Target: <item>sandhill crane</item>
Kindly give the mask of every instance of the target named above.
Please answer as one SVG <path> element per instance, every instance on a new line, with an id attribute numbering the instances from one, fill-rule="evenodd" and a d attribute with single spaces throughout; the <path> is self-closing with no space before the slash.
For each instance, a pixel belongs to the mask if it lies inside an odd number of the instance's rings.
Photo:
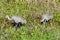
<path id="1" fill-rule="evenodd" d="M 39 22 L 45 22 L 51 20 L 49 19 L 53 19 L 53 14 L 46 14 L 48 13 L 42 15 L 42 20 Z"/>
<path id="2" fill-rule="evenodd" d="M 17 31 L 18 25 L 20 26 L 21 26 L 21 24 L 26 24 L 27 23 L 26 19 L 23 18 L 18 16 L 13 16 L 10 18 L 7 14 L 6 17 L 8 20 L 13 20 L 15 23 L 15 27 Z M 19 25 L 19 24 L 20 24 L 20 25 Z"/>

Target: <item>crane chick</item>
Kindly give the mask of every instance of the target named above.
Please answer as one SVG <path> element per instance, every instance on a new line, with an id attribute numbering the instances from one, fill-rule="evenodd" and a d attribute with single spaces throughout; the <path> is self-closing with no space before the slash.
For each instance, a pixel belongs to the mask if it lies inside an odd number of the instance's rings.
<path id="1" fill-rule="evenodd" d="M 17 28 L 22 25 L 27 23 L 26 19 L 23 18 L 18 16 L 13 16 L 10 18 L 7 14 L 6 17 L 8 20 L 13 20 L 14 21 L 16 30 L 17 30 Z M 19 25 L 20 26 L 18 26 L 18 25 Z"/>
<path id="2" fill-rule="evenodd" d="M 42 20 L 40 21 L 41 23 L 49 21 L 51 19 L 53 19 L 53 14 L 46 14 L 48 13 L 42 15 Z"/>

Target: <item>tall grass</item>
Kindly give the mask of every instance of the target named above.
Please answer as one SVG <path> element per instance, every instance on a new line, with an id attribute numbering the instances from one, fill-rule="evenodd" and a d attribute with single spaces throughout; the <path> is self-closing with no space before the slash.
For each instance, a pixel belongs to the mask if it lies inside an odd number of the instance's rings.
<path id="1" fill-rule="evenodd" d="M 0 0 L 0 40 L 60 40 L 60 0 Z M 15 29 L 12 25 L 10 20 L 9 22 L 7 19 L 5 19 L 6 14 L 7 15 L 11 16 L 10 17 L 14 15 L 17 15 L 22 17 L 26 19 L 27 20 L 27 24 L 25 26 L 21 26 L 16 32 Z M 41 24 L 40 22 L 41 18 L 41 15 L 44 13 L 52 13 L 54 16 L 54 18 L 48 22 L 46 23 Z"/>

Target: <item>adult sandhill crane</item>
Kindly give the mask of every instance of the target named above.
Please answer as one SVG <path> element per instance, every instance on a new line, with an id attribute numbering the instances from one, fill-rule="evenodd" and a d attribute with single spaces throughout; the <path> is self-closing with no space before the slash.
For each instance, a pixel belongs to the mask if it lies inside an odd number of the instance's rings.
<path id="1" fill-rule="evenodd" d="M 13 20 L 15 22 L 15 28 L 16 28 L 16 31 L 18 27 L 21 26 L 21 24 L 23 25 L 23 24 L 26 24 L 27 22 L 26 19 L 23 18 L 18 16 L 12 16 L 11 18 L 7 14 L 6 17 L 8 20 Z M 19 24 L 20 24 L 20 25 Z M 19 25 L 19 26 L 18 25 Z"/>
<path id="2" fill-rule="evenodd" d="M 46 14 L 48 13 L 42 15 L 42 20 L 39 22 L 44 22 L 49 21 L 49 20 L 54 18 L 53 14 Z"/>

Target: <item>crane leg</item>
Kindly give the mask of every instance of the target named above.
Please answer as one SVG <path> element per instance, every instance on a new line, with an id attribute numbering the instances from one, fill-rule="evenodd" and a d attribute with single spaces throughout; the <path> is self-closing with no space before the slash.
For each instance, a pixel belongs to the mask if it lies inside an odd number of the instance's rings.
<path id="1" fill-rule="evenodd" d="M 15 26 L 16 30 L 18 29 L 18 24 L 17 22 Z"/>
<path id="2" fill-rule="evenodd" d="M 15 23 L 15 26 L 16 30 L 23 25 L 20 23 Z"/>

